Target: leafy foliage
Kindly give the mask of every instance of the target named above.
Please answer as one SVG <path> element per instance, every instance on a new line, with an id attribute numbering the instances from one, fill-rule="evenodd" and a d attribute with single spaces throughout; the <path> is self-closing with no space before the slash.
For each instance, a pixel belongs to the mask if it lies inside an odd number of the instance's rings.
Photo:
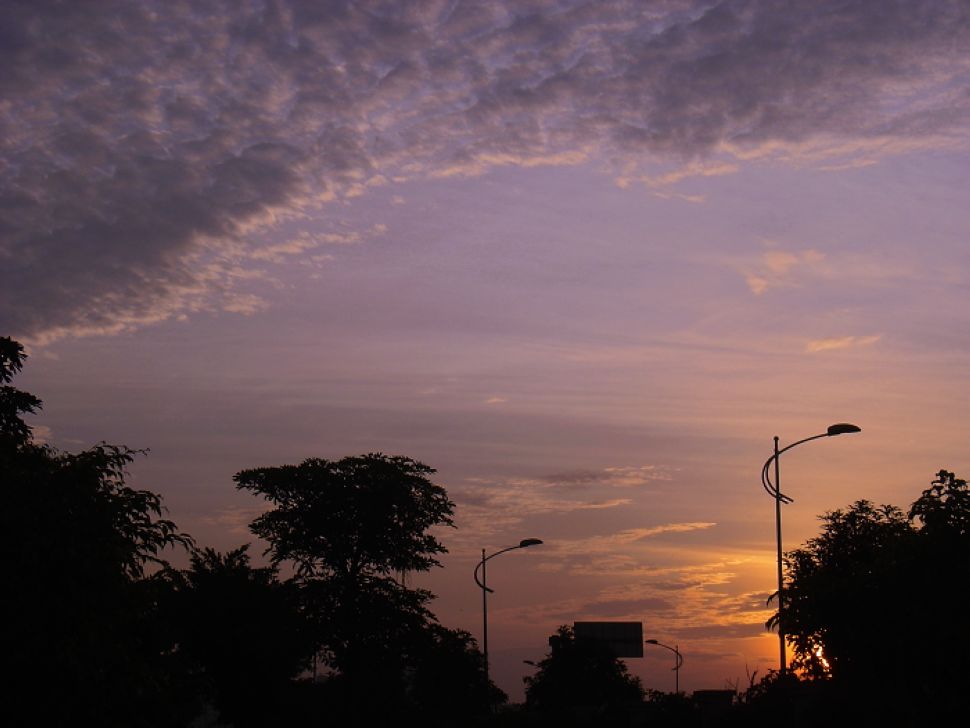
<path id="1" fill-rule="evenodd" d="M 34 443 L 22 415 L 39 410 L 40 400 L 5 384 L 0 399 L 0 457 L 4 506 L 0 511 L 0 547 L 8 557 L 7 577 L 15 586 L 5 598 L 6 617 L 2 626 L 5 657 L 16 667 L 8 691 L 19 700 L 30 694 L 29 687 L 55 670 L 58 678 L 49 682 L 50 693 L 43 702 L 8 705 L 12 710 L 29 709 L 33 721 L 52 725 L 90 720 L 103 725 L 142 725 L 178 710 L 171 697 L 177 677 L 168 668 L 170 646 L 158 642 L 158 579 L 145 576 L 148 565 L 166 565 L 161 552 L 170 546 L 191 544 L 191 539 L 162 517 L 161 497 L 151 492 L 133 489 L 126 484 L 126 469 L 138 451 L 104 443 L 76 454 L 60 452 L 51 447 Z M 9 339 L 0 339 L 0 380 L 7 382 L 21 369 L 24 358 L 22 347 Z"/>
<path id="2" fill-rule="evenodd" d="M 858 700 L 875 700 L 878 695 L 892 694 L 897 698 L 893 709 L 900 714 L 945 720 L 970 707 L 966 697 L 970 674 L 964 655 L 970 647 L 970 627 L 964 616 L 970 608 L 965 582 L 970 570 L 970 498 L 965 481 L 943 469 L 906 514 L 894 506 L 878 506 L 859 500 L 848 509 L 825 514 L 822 534 L 787 555 L 786 605 L 780 616 L 795 650 L 794 666 L 813 678 L 829 678 Z"/>
<path id="3" fill-rule="evenodd" d="M 169 573 L 174 589 L 169 608 L 180 652 L 190 667 L 197 672 L 204 689 L 224 720 L 241 727 L 269 725 L 278 712 L 288 682 L 308 665 L 312 650 L 307 625 L 299 610 L 298 595 L 292 585 L 279 583 L 275 567 L 255 568 L 250 565 L 247 545 L 223 554 L 209 548 L 193 551 L 190 569 Z"/>
<path id="4" fill-rule="evenodd" d="M 752 675 L 749 688 L 737 696 L 737 700 L 731 711 L 715 725 L 728 727 L 747 728 L 775 727 L 781 725 L 787 728 L 815 728 L 822 725 L 880 725 L 866 720 L 840 699 L 831 681 L 817 680 L 802 680 L 794 673 L 771 670 L 759 681 L 755 681 Z"/>
<path id="5" fill-rule="evenodd" d="M 409 588 L 394 578 L 394 573 L 426 570 L 439 563 L 435 557 L 446 549 L 429 531 L 432 527 L 451 524 L 452 505 L 444 489 L 429 481 L 434 469 L 406 457 L 371 454 L 334 461 L 313 458 L 298 465 L 245 470 L 234 476 L 238 487 L 263 496 L 276 507 L 254 520 L 250 530 L 268 542 L 273 563 L 291 562 L 295 568 L 305 611 L 315 628 L 315 643 L 323 659 L 340 674 L 336 679 L 346 682 L 346 698 L 356 709 L 373 708 L 373 682 L 381 684 L 389 706 L 405 702 L 404 674 L 434 617 L 425 605 L 433 597 L 428 591 Z"/>
<path id="6" fill-rule="evenodd" d="M 274 562 L 292 561 L 301 575 L 349 580 L 404 571 L 423 571 L 439 564 L 434 556 L 446 550 L 427 530 L 436 525 L 453 525 L 451 518 L 454 504 L 449 501 L 445 490 L 428 479 L 435 469 L 406 457 L 369 454 L 333 461 L 310 459 L 297 466 L 286 466 L 245 470 L 234 476 L 238 488 L 249 490 L 275 504 L 276 508 L 257 518 L 251 526 L 252 532 L 268 541 Z"/>
<path id="7" fill-rule="evenodd" d="M 526 680 L 526 702 L 529 707 L 545 710 L 589 706 L 613 706 L 642 701 L 644 694 L 639 678 L 629 674 L 625 664 L 614 656 L 608 647 L 594 642 L 577 641 L 571 627 L 562 625 L 550 639 L 551 651 L 537 666 L 537 672 Z"/>
<path id="8" fill-rule="evenodd" d="M 25 357 L 23 346 L 8 337 L 0 337 L 0 449 L 6 450 L 24 446 L 30 441 L 31 429 L 23 419 L 22 415 L 36 412 L 41 407 L 41 401 L 32 395 L 8 385 L 14 376 L 21 371 Z"/>
<path id="9" fill-rule="evenodd" d="M 859 662 L 876 658 L 875 650 L 882 638 L 872 621 L 887 613 L 880 606 L 888 601 L 898 603 L 908 585 L 902 585 L 894 578 L 908 554 L 915 532 L 901 510 L 893 506 L 878 507 L 862 499 L 846 510 L 837 510 L 821 517 L 825 524 L 821 535 L 809 541 L 805 547 L 787 554 L 786 604 L 782 616 L 789 639 L 794 647 L 793 668 L 803 670 L 812 677 L 823 677 L 831 673 L 868 669 Z"/>
<path id="10" fill-rule="evenodd" d="M 434 724 L 439 723 L 462 725 L 462 720 L 484 710 L 485 705 L 499 705 L 508 701 L 507 695 L 490 682 L 488 686 L 490 703 L 486 701 L 483 691 L 485 687 L 484 658 L 473 637 L 466 631 L 448 629 L 432 622 L 426 627 L 420 646 L 414 656 L 414 669 L 408 688 L 408 698 L 418 712 Z"/>
<path id="11" fill-rule="evenodd" d="M 955 545 L 970 538 L 970 491 L 967 486 L 967 481 L 956 477 L 954 473 L 942 469 L 931 484 L 913 504 L 907 517 L 912 521 L 917 520 L 922 524 L 922 532 L 927 538 L 949 542 Z"/>

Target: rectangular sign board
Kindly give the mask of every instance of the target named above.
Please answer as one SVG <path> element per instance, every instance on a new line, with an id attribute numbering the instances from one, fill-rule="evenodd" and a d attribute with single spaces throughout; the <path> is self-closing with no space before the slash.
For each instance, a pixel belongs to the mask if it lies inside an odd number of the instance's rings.
<path id="1" fill-rule="evenodd" d="M 642 622 L 574 622 L 573 626 L 576 642 L 589 640 L 594 641 L 607 645 L 613 652 L 616 657 L 643 657 Z"/>

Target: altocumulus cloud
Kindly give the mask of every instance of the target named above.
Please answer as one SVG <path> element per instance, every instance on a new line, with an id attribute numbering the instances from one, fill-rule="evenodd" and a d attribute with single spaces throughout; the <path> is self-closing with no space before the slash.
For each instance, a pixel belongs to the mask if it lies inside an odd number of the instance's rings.
<path id="1" fill-rule="evenodd" d="M 313 255 L 311 243 L 259 252 L 261 234 L 288 217 L 326 214 L 325 204 L 398 179 L 481 172 L 494 165 L 565 164 L 622 157 L 645 169 L 659 162 L 687 165 L 706 156 L 787 158 L 793 149 L 818 148 L 891 152 L 912 145 L 962 144 L 970 102 L 966 91 L 970 22 L 966 2 L 846 1 L 835 6 L 815 0 L 692 2 L 512 0 L 484 3 L 447 0 L 372 3 L 220 0 L 71 3 L 26 0 L 5 3 L 0 40 L 0 257 L 0 329 L 33 338 L 116 330 L 198 310 L 253 311 L 262 304 L 239 285 L 283 255 Z M 624 165 L 627 179 L 657 178 Z"/>

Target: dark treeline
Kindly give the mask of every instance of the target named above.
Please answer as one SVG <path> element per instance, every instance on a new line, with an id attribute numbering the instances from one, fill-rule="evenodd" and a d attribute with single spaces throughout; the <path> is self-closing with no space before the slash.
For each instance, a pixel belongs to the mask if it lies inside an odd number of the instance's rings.
<path id="1" fill-rule="evenodd" d="M 432 593 L 406 586 L 405 574 L 431 569 L 445 549 L 428 529 L 450 525 L 453 507 L 444 489 L 431 482 L 432 469 L 409 458 L 371 454 L 334 461 L 310 459 L 300 465 L 246 470 L 235 475 L 236 487 L 266 500 L 270 508 L 251 524 L 252 532 L 269 543 L 270 566 L 253 567 L 246 544 L 225 554 L 199 545 L 164 516 L 159 495 L 126 485 L 126 468 L 140 452 L 106 443 L 73 455 L 36 442 L 23 416 L 40 410 L 41 400 L 10 385 L 26 358 L 20 344 L 0 337 L 0 470 L 5 498 L 0 523 L 7 573 L 3 618 L 4 712 L 14 725 L 105 726 L 463 725 L 507 698 L 493 683 L 485 686 L 483 658 L 471 634 L 441 626 L 429 608 Z M 189 550 L 190 568 L 176 570 L 162 556 L 171 546 Z M 282 580 L 279 567 L 294 575 Z"/>
<path id="2" fill-rule="evenodd" d="M 970 709 L 970 596 L 970 495 L 965 481 L 943 470 L 907 511 L 862 501 L 823 516 L 821 534 L 787 556 L 785 606 L 768 624 L 783 623 L 793 651 L 792 673 L 771 672 L 732 697 L 649 692 L 603 647 L 579 642 L 565 625 L 550 638 L 550 651 L 526 681 L 526 704 L 499 709 L 507 698 L 494 684 L 485 684 L 483 657 L 470 633 L 441 626 L 430 608 L 433 594 L 407 586 L 406 574 L 432 569 L 445 549 L 430 530 L 452 524 L 453 503 L 431 479 L 433 469 L 409 458 L 375 454 L 240 471 L 234 478 L 236 487 L 266 501 L 267 509 L 249 528 L 268 543 L 269 566 L 253 566 L 247 544 L 223 554 L 200 545 L 165 516 L 159 495 L 126 484 L 126 468 L 141 452 L 105 443 L 71 454 L 35 441 L 24 417 L 39 410 L 41 400 L 9 384 L 25 362 L 22 346 L 8 338 L 0 338 L 0 529 L 7 580 L 3 601 L 4 715 L 10 725 L 81 726 L 422 726 L 814 726 L 827 722 L 893 726 L 961 724 Z M 163 557 L 172 547 L 188 550 L 189 568 L 176 569 Z"/>

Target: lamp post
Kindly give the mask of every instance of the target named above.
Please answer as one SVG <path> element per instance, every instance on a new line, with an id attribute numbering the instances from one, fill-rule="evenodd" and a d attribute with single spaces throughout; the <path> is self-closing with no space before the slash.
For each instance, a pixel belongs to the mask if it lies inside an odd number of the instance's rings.
<path id="1" fill-rule="evenodd" d="M 654 639 L 647 639 L 644 643 L 663 647 L 669 650 L 675 654 L 675 665 L 672 669 L 675 673 L 675 693 L 680 694 L 679 685 L 679 671 L 683 663 L 683 655 L 679 652 L 679 648 L 676 644 L 673 648 Z"/>
<path id="2" fill-rule="evenodd" d="M 490 683 L 489 676 L 488 635 L 487 604 L 487 594 L 495 591 L 487 586 L 486 571 L 486 562 L 494 557 L 512 550 L 543 544 L 540 539 L 530 538 L 521 540 L 518 545 L 505 548 L 486 556 L 486 551 L 482 548 L 482 558 L 475 568 L 473 576 L 476 583 L 482 590 L 483 622 L 482 644 L 483 648 L 485 691 L 486 706 L 491 710 L 491 704 L 489 690 Z M 479 570 L 481 570 L 481 581 L 479 577 Z"/>
<path id="3" fill-rule="evenodd" d="M 780 674 L 784 675 L 787 669 L 786 660 L 786 640 L 781 616 L 784 604 L 783 597 L 783 554 L 781 524 L 781 505 L 792 503 L 793 499 L 780 492 L 780 474 L 779 455 L 803 443 L 820 438 L 860 432 L 861 428 L 851 423 L 838 423 L 829 426 L 826 432 L 800 440 L 779 449 L 779 436 L 774 436 L 774 453 L 765 463 L 761 471 L 762 484 L 767 493 L 775 500 L 776 539 L 777 545 L 777 574 L 778 588 L 777 592 L 778 614 L 779 654 Z M 774 481 L 772 482 L 770 471 L 773 462 L 774 466 Z"/>

